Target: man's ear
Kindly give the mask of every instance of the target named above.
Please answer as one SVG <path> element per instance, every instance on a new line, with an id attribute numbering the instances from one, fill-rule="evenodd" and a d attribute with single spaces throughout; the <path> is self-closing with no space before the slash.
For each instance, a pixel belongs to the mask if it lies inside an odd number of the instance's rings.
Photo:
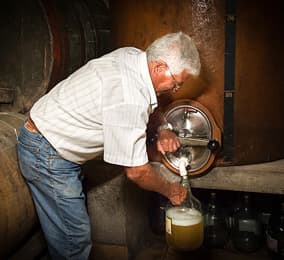
<path id="1" fill-rule="evenodd" d="M 168 68 L 167 64 L 163 61 L 155 61 L 154 68 L 155 73 L 166 73 L 164 72 L 168 70 Z"/>

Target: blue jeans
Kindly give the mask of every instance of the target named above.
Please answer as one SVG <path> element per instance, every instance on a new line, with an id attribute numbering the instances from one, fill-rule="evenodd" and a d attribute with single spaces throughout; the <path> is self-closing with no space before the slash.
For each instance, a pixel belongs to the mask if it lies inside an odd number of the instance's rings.
<path id="1" fill-rule="evenodd" d="M 18 138 L 18 146 L 17 144 L 19 166 L 22 173 L 26 180 L 32 194 L 33 199 L 43 232 L 47 242 L 50 255 L 53 259 L 68 259 L 81 260 L 88 259 L 92 245 L 91 240 L 89 217 L 86 210 L 85 199 L 80 178 L 81 169 L 80 165 L 66 160 L 59 156 L 56 151 L 44 137 L 40 134 L 30 132 L 23 125 Z"/>

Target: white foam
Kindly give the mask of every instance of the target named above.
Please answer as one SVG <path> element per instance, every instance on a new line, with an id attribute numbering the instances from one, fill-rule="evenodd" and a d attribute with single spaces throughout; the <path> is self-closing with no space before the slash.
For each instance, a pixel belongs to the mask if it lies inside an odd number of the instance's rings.
<path id="1" fill-rule="evenodd" d="M 188 226 L 197 224 L 201 222 L 202 220 L 202 215 L 198 210 L 191 208 L 178 207 L 174 207 L 169 209 L 166 211 L 166 216 L 172 220 L 172 224 L 180 226 Z"/>

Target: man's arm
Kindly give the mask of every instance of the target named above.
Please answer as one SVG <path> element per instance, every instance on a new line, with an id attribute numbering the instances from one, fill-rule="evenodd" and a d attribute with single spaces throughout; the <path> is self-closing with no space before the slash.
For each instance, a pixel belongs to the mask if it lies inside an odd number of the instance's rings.
<path id="1" fill-rule="evenodd" d="M 149 163 L 140 166 L 132 167 L 125 167 L 127 177 L 139 186 L 144 189 L 154 191 L 159 193 L 167 197 L 174 205 L 178 205 L 186 198 L 187 190 L 178 183 L 171 183 L 166 180 L 162 177 L 157 174 Z"/>

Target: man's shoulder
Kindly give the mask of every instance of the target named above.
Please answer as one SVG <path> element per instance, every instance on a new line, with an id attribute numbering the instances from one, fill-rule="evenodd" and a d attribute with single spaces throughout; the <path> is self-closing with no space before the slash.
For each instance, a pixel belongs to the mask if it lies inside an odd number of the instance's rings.
<path id="1" fill-rule="evenodd" d="M 135 47 L 122 47 L 117 49 L 116 49 L 102 56 L 101 58 L 107 57 L 111 57 L 123 55 L 137 55 L 143 52 L 143 51 Z"/>

